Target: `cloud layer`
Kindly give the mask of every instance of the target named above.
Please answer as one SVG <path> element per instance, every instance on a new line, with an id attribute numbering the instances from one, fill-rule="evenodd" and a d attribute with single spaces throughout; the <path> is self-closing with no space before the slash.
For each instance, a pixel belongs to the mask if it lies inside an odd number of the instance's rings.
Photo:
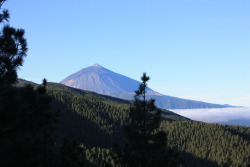
<path id="1" fill-rule="evenodd" d="M 174 112 L 178 114 L 189 118 L 193 120 L 200 121 L 208 123 L 224 123 L 236 120 L 249 120 L 250 123 L 250 108 L 214 108 L 212 109 L 194 109 L 176 110 L 171 110 Z"/>

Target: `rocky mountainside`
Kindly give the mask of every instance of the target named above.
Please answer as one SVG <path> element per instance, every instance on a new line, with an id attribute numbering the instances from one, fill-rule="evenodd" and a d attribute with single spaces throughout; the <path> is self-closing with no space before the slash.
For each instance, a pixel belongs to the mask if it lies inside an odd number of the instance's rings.
<path id="1" fill-rule="evenodd" d="M 71 87 L 91 91 L 98 93 L 124 99 L 133 99 L 134 90 L 138 89 L 140 82 L 109 70 L 109 69 L 103 67 L 98 64 L 95 64 L 89 67 L 84 68 L 73 74 L 67 77 L 63 80 L 60 83 Z M 164 95 L 157 92 L 149 88 L 147 92 L 149 98 L 155 98 L 157 106 L 161 108 L 168 109 L 181 109 L 204 108 L 219 108 L 230 107 L 227 105 L 223 105 L 207 103 L 198 101 L 190 100 L 169 96 Z"/>

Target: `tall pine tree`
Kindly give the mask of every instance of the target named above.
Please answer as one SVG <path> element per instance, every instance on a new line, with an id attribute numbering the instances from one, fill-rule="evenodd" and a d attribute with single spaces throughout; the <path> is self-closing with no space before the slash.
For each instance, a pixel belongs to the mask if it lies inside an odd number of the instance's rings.
<path id="1" fill-rule="evenodd" d="M 124 162 L 129 166 L 163 166 L 166 164 L 164 158 L 164 154 L 166 139 L 166 134 L 162 131 L 159 130 L 161 115 L 161 111 L 156 107 L 154 99 L 147 99 L 146 97 L 147 83 L 150 78 L 144 72 L 141 78 L 142 82 L 139 87 L 139 88 L 135 93 L 134 100 L 129 113 L 130 117 L 130 121 L 129 125 L 125 127 L 125 133 L 128 138 L 129 142 L 125 149 L 124 158 Z"/>
<path id="2" fill-rule="evenodd" d="M 22 65 L 23 61 L 23 59 L 26 55 L 28 49 L 27 48 L 27 43 L 25 38 L 24 37 L 25 31 L 22 29 L 18 29 L 11 27 L 7 24 L 10 16 L 8 10 L 5 9 L 1 11 L 0 16 L 0 24 L 2 24 L 2 30 L 0 33 L 0 87 L 7 86 L 9 86 L 17 81 L 17 73 L 16 71 L 18 67 Z M 1 10 L 3 4 L 6 0 L 0 0 L 0 8 Z"/>
<path id="3" fill-rule="evenodd" d="M 0 33 L 0 166 L 8 167 L 9 166 L 49 166 L 49 159 L 53 151 L 52 132 L 51 134 L 56 118 L 56 112 L 52 113 L 50 110 L 50 103 L 51 99 L 46 92 L 46 80 L 43 81 L 43 85 L 39 86 L 35 89 L 31 84 L 21 88 L 13 86 L 17 81 L 17 70 L 22 64 L 27 52 L 27 43 L 24 37 L 25 30 L 21 29 L 17 29 L 9 26 L 8 24 L 9 14 L 8 10 L 2 10 L 0 13 L 0 22 L 2 29 Z M 2 5 L 7 0 L 0 0 L 0 9 L 2 9 Z"/>

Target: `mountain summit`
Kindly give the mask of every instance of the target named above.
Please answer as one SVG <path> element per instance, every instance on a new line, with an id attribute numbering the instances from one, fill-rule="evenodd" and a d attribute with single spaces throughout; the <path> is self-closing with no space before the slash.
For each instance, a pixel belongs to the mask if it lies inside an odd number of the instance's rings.
<path id="1" fill-rule="evenodd" d="M 117 97 L 120 94 L 124 94 L 119 98 L 124 98 L 124 95 L 132 95 L 134 91 L 138 88 L 140 82 L 119 74 L 111 71 L 105 68 L 98 64 L 95 64 L 89 67 L 85 68 L 84 68 L 77 72 L 69 76 L 60 82 L 60 83 L 65 85 L 68 86 L 85 90 L 93 91 L 98 93 Z M 150 89 L 149 88 L 148 93 L 152 95 L 160 95 L 160 94 L 154 91 Z"/>
<path id="2" fill-rule="evenodd" d="M 133 99 L 134 91 L 138 89 L 140 82 L 109 70 L 109 69 L 105 68 L 98 64 L 95 64 L 89 67 L 84 68 L 62 80 L 60 83 L 68 86 L 76 88 L 95 92 L 101 94 L 107 95 L 124 99 Z M 166 109 L 180 109 L 203 108 L 219 108 L 228 107 L 228 105 L 221 105 L 208 103 L 197 101 L 184 99 L 168 96 L 163 95 L 149 88 L 148 87 L 147 93 L 148 97 L 156 99 L 156 103 L 158 107 Z"/>

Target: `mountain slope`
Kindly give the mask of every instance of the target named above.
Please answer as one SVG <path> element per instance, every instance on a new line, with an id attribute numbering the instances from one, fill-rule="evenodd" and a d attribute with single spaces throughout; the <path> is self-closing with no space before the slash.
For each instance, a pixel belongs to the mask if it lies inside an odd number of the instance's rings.
<path id="1" fill-rule="evenodd" d="M 71 87 L 91 91 L 97 92 L 97 93 L 111 96 L 124 99 L 133 99 L 134 89 L 135 91 L 141 83 L 137 81 L 130 78 L 117 73 L 111 71 L 97 64 L 94 65 L 86 68 L 84 68 L 77 72 L 67 77 L 63 80 L 60 83 Z M 161 94 L 149 88 L 147 91 L 148 98 L 155 98 L 157 106 L 161 108 L 168 109 L 182 109 L 205 108 L 221 108 L 228 107 L 228 105 L 222 105 L 202 102 L 198 101 L 183 99 L 175 97 L 167 96 Z"/>
<path id="2" fill-rule="evenodd" d="M 93 66 L 86 68 L 84 68 L 77 72 L 69 76 L 60 82 L 61 83 L 67 86 L 85 90 L 92 91 L 102 94 L 109 95 L 127 94 L 132 95 L 134 91 L 138 86 L 140 83 L 137 81 L 127 77 L 111 71 L 103 67 L 98 64 L 94 64 Z M 162 95 L 150 89 L 148 89 L 148 93 L 154 95 L 154 94 L 158 95 Z"/>
<path id="3" fill-rule="evenodd" d="M 110 96 L 102 95 L 92 92 L 73 88 L 56 83 L 47 83 L 47 91 L 49 95 L 53 97 L 52 110 L 54 111 L 58 110 L 61 111 L 60 128 L 59 130 L 61 135 L 76 139 L 78 141 L 89 147 L 101 146 L 104 147 L 109 147 L 117 141 L 122 141 L 123 135 L 121 128 L 126 122 L 128 118 L 129 114 L 130 101 L 128 101 L 116 98 Z M 167 110 L 163 110 L 163 120 L 176 121 L 191 120 Z M 19 80 L 17 86 L 24 86 L 27 84 L 37 85 L 34 83 L 28 82 L 24 80 Z"/>
<path id="4" fill-rule="evenodd" d="M 111 161 L 109 153 L 110 151 L 110 146 L 115 143 L 121 144 L 125 141 L 122 130 L 122 127 L 128 118 L 129 101 L 119 99 L 108 96 L 102 95 L 87 91 L 77 89 L 54 83 L 47 83 L 47 93 L 52 96 L 53 100 L 51 107 L 52 111 L 61 110 L 59 125 L 59 129 L 60 135 L 75 139 L 88 148 L 86 152 L 86 158 L 96 166 L 103 166 L 102 163 Z M 238 126 L 228 126 L 216 124 L 210 124 L 193 121 L 169 111 L 164 110 L 164 115 L 165 121 L 162 121 L 161 127 L 167 132 L 167 146 L 172 148 L 181 154 L 185 162 L 186 166 L 194 167 L 229 166 L 247 166 L 250 162 L 250 128 Z M 19 80 L 18 86 L 23 86 L 28 83 L 35 85 L 37 84 Z"/>

